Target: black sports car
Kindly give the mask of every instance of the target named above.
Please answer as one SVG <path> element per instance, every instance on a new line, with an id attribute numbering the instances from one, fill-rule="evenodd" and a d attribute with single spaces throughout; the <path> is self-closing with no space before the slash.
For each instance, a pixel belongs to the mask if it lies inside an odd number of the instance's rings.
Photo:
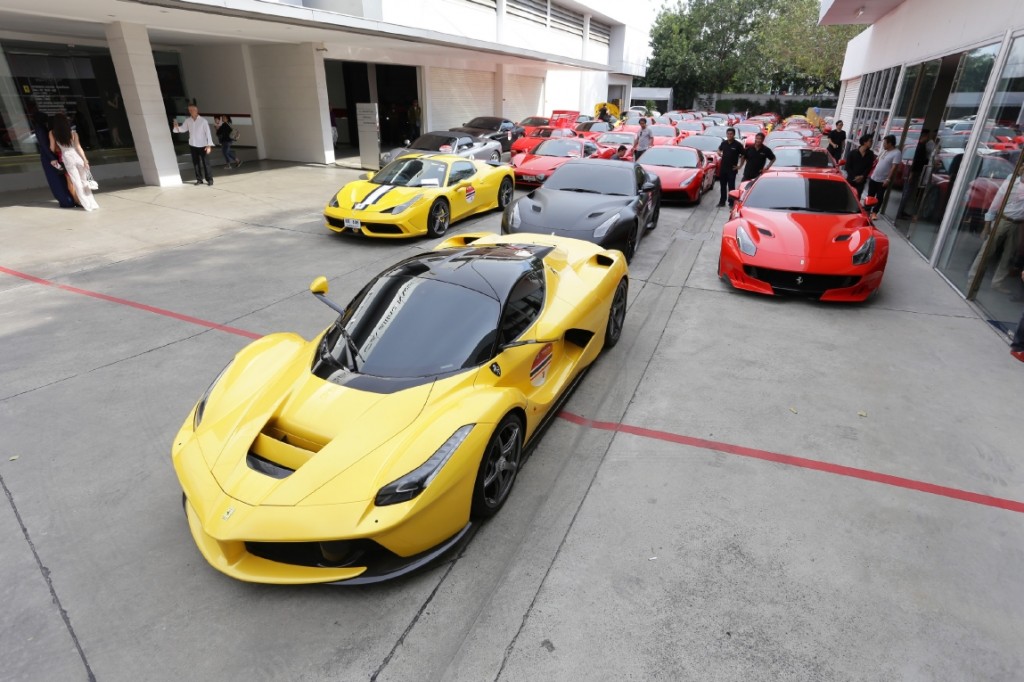
<path id="1" fill-rule="evenodd" d="M 525 130 L 509 119 L 498 117 L 484 116 L 486 117 L 477 117 L 460 127 L 449 128 L 453 132 L 459 132 L 478 137 L 486 138 L 500 142 L 502 146 L 502 151 L 506 152 L 510 151 L 512 143 L 524 134 Z"/>
<path id="2" fill-rule="evenodd" d="M 555 170 L 542 186 L 510 205 L 502 216 L 502 233 L 509 234 L 524 232 L 550 234 L 586 240 L 607 248 L 618 248 L 631 260 L 644 231 L 656 228 L 660 212 L 661 183 L 658 177 L 649 173 L 640 164 L 616 160 L 592 159 L 575 159 L 567 162 Z"/>

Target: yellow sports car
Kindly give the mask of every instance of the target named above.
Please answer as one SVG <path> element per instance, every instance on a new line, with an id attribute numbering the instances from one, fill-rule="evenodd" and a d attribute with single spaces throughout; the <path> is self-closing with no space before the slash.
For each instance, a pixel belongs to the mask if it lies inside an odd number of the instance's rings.
<path id="1" fill-rule="evenodd" d="M 196 404 L 174 440 L 171 459 L 183 490 L 188 523 L 201 554 L 217 569 L 239 580 L 272 583 L 371 583 L 402 575 L 432 561 L 465 538 L 474 521 L 494 515 L 506 500 L 530 446 L 599 352 L 620 340 L 626 311 L 627 269 L 623 255 L 580 240 L 543 235 L 475 233 L 450 237 L 435 249 L 400 261 L 371 280 L 344 309 L 327 298 L 327 280 L 315 279 L 310 291 L 340 314 L 334 323 L 310 342 L 287 332 L 267 336 L 242 349 Z"/>
<path id="2" fill-rule="evenodd" d="M 432 237 L 443 237 L 452 223 L 475 214 L 497 208 L 503 210 L 512 200 L 514 188 L 514 174 L 511 167 L 452 155 L 414 153 L 401 156 L 365 179 L 347 184 L 333 196 L 324 211 L 326 226 L 333 231 L 343 233 L 359 233 L 367 236 L 387 238 L 400 238 L 426 234 Z"/>

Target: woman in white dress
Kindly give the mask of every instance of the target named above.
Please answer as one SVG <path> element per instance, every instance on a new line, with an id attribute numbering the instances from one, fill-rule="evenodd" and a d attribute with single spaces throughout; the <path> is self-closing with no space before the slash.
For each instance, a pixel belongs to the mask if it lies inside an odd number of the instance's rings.
<path id="1" fill-rule="evenodd" d="M 52 129 L 49 135 L 50 147 L 55 154 L 59 148 L 61 154 L 61 158 L 74 194 L 78 202 L 85 210 L 90 211 L 98 209 L 98 204 L 92 194 L 87 178 L 89 163 L 79 141 L 77 133 L 71 130 L 70 123 L 66 115 L 61 113 L 54 116 Z"/>

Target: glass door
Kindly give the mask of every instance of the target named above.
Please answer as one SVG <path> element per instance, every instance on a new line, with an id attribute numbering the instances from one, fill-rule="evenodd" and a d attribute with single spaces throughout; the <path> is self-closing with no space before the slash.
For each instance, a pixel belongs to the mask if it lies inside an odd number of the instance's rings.
<path id="1" fill-rule="evenodd" d="M 907 234 L 909 227 L 908 221 L 896 219 L 904 197 L 904 192 L 911 193 L 910 180 L 910 172 L 913 156 L 938 79 L 942 62 L 940 58 L 909 67 L 888 134 L 895 135 L 897 148 L 902 150 L 901 162 L 893 174 L 891 184 L 883 199 L 881 212 L 889 218 L 900 232 Z M 882 147 L 879 141 L 875 149 L 876 154 L 881 154 Z"/>

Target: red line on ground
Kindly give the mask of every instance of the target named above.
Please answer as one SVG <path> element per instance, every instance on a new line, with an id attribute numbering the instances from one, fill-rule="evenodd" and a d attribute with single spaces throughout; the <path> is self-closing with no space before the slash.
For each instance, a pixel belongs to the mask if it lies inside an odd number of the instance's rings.
<path id="1" fill-rule="evenodd" d="M 618 432 L 756 459 L 774 462 L 888 485 L 1016 512 L 1024 514 L 1024 502 L 995 497 L 867 470 L 719 442 L 624 424 L 591 420 L 563 410 L 558 414 L 561 418 L 575 424 L 595 429 Z"/>
<path id="2" fill-rule="evenodd" d="M 253 339 L 260 339 L 262 335 L 225 325 L 178 313 L 168 310 L 96 292 L 58 283 L 0 266 L 0 272 L 35 283 L 56 288 L 61 290 L 102 300 L 134 308 L 197 325 Z"/>

